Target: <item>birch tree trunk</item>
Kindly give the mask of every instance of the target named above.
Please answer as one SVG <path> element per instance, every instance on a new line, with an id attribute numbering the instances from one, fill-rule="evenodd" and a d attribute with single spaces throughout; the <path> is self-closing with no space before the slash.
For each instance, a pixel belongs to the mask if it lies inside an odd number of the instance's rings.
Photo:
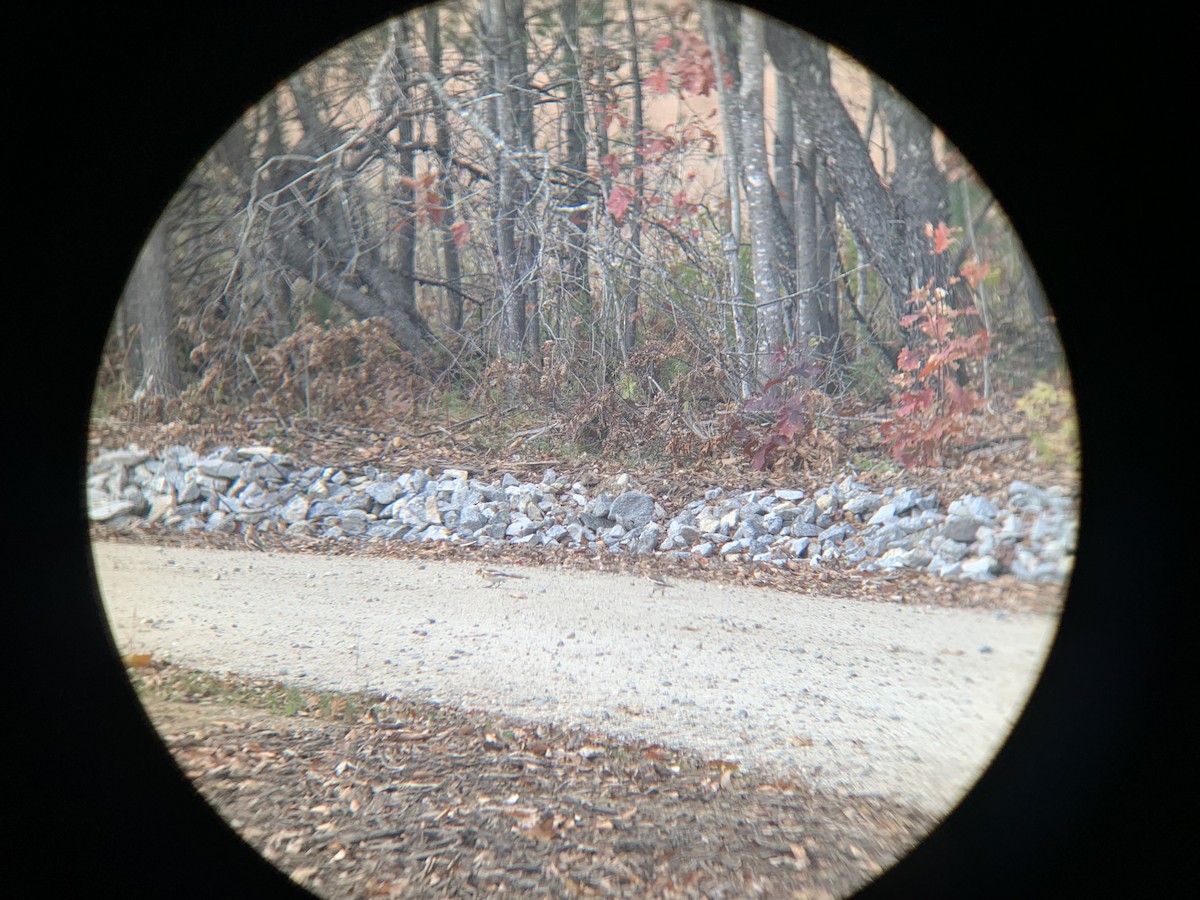
<path id="1" fill-rule="evenodd" d="M 755 371 L 759 382 L 767 382 L 779 373 L 779 352 L 786 344 L 784 305 L 787 300 L 776 256 L 778 236 L 775 208 L 778 201 L 770 176 L 765 140 L 764 101 L 764 61 L 765 19 L 753 10 L 743 9 L 741 19 L 741 81 L 740 98 L 742 121 L 742 171 L 746 192 L 751 238 L 755 299 Z"/>
<path id="2" fill-rule="evenodd" d="M 740 177 L 741 173 L 741 114 L 738 92 L 740 88 L 740 73 L 731 38 L 736 30 L 736 20 L 730 15 L 729 8 L 709 0 L 698 0 L 705 39 L 712 53 L 721 113 L 725 191 L 729 203 L 722 244 L 725 257 L 728 294 L 724 299 L 731 311 L 735 340 L 735 363 L 740 396 L 746 400 L 754 390 L 749 340 L 745 326 L 745 314 L 743 309 L 740 254 L 742 214 Z"/>
<path id="3" fill-rule="evenodd" d="M 513 360 L 522 360 L 526 326 L 526 294 L 528 289 L 529 273 L 522 264 L 524 242 L 519 230 L 522 208 L 528 201 L 516 158 L 520 153 L 521 119 L 520 74 L 514 67 L 514 40 L 520 40 L 520 34 L 514 35 L 514 21 L 523 23 L 523 0 L 485 0 L 481 10 L 481 20 L 485 51 L 489 65 L 496 125 L 500 143 L 496 149 L 495 173 L 497 186 L 496 211 L 495 215 L 498 288 L 501 305 L 502 336 L 499 342 L 502 354 Z"/>

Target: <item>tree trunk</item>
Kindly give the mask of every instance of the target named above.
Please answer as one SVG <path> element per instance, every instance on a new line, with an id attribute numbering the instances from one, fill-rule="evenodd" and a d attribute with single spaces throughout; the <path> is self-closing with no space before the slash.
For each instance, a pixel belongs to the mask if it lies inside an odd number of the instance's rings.
<path id="1" fill-rule="evenodd" d="M 577 0 L 563 0 L 560 9 L 564 42 L 563 74 L 567 87 L 567 97 L 564 121 L 566 150 L 564 168 L 569 187 L 565 201 L 567 225 L 563 267 L 566 290 L 573 294 L 575 315 L 578 319 L 580 336 L 588 331 L 592 317 L 587 251 L 590 210 L 588 190 L 586 127 L 586 108 L 580 63 L 580 32 Z M 565 328 L 560 328 L 560 334 L 566 334 Z M 563 303 L 564 314 L 569 308 Z"/>
<path id="2" fill-rule="evenodd" d="M 949 272 L 940 271 L 947 257 L 931 255 L 929 242 L 923 230 L 927 223 L 935 226 L 948 219 L 949 193 L 945 179 L 934 158 L 932 124 L 905 101 L 888 85 L 880 84 L 880 106 L 890 130 L 895 164 L 895 173 L 890 185 L 890 194 L 903 227 L 903 242 L 917 285 L 924 285 L 932 279 L 938 284 L 945 284 Z"/>
<path id="3" fill-rule="evenodd" d="M 527 309 L 537 310 L 537 297 L 532 268 L 534 248 L 529 226 L 534 200 L 528 180 L 520 168 L 528 163 L 528 150 L 533 144 L 526 141 L 532 130 L 531 109 L 526 98 L 528 75 L 524 52 L 524 0 L 486 0 L 481 11 L 483 41 L 491 75 L 491 85 L 500 147 L 496 148 L 497 203 L 495 212 L 498 288 L 502 306 L 501 353 L 513 360 L 522 360 L 527 328 Z"/>
<path id="4" fill-rule="evenodd" d="M 639 47 L 633 0 L 625 0 L 628 39 L 631 56 L 633 173 L 634 180 L 633 196 L 628 209 L 628 217 L 632 231 L 631 236 L 631 256 L 624 308 L 622 343 L 623 355 L 627 357 L 635 348 L 641 286 L 641 216 L 644 203 L 644 161 L 642 148 L 644 139 L 643 103 Z"/>
<path id="5" fill-rule="evenodd" d="M 440 221 L 439 228 L 441 252 L 447 289 L 447 320 L 452 331 L 459 332 L 463 326 L 462 267 L 458 244 L 454 238 L 456 221 L 454 183 L 452 177 L 451 136 L 448 112 L 441 96 L 433 92 L 432 101 L 434 108 L 435 148 L 439 169 Z M 438 5 L 432 4 L 423 9 L 425 43 L 432 78 L 441 79 L 442 49 Z"/>
<path id="6" fill-rule="evenodd" d="M 739 100 L 740 72 L 732 41 L 737 26 L 729 8 L 709 0 L 700 0 L 699 5 L 706 42 L 712 52 L 721 116 L 725 186 L 729 207 L 722 243 L 727 271 L 728 294 L 726 298 L 733 320 L 735 347 L 734 359 L 740 396 L 745 400 L 753 391 L 749 339 L 746 333 L 742 294 L 740 251 L 742 214 L 740 178 L 741 172 L 741 112 Z"/>
<path id="7" fill-rule="evenodd" d="M 278 261 L 359 317 L 378 317 L 389 321 L 398 344 L 415 357 L 419 365 L 428 366 L 434 355 L 433 332 L 416 307 L 414 266 L 403 236 L 397 249 L 400 259 L 390 265 L 382 251 L 385 241 L 379 221 L 369 213 L 356 175 L 364 160 L 328 151 L 347 142 L 347 135 L 323 121 L 316 104 L 316 96 L 301 74 L 288 81 L 305 134 L 293 154 L 277 158 L 263 175 L 263 191 L 287 201 L 275 209 L 269 242 Z M 407 114 L 384 119 L 399 126 Z M 397 103 L 407 102 L 402 93 L 390 99 Z"/>
<path id="8" fill-rule="evenodd" d="M 165 218 L 159 218 L 141 251 L 124 291 L 123 300 L 131 327 L 136 329 L 141 370 L 138 374 L 135 397 L 150 395 L 172 397 L 179 391 L 180 379 L 172 336 L 174 326 L 170 298 L 168 245 Z"/>
<path id="9" fill-rule="evenodd" d="M 396 92 L 394 103 L 398 105 L 398 116 L 395 161 L 398 180 L 395 201 L 399 219 L 389 227 L 393 230 L 395 259 L 392 267 L 399 277 L 398 284 L 400 295 L 396 300 L 402 308 L 416 310 L 416 279 L 415 275 L 417 210 L 414 186 L 413 115 L 408 86 L 409 76 L 403 57 L 396 52 L 396 45 L 402 41 L 406 46 L 410 36 L 407 18 L 394 22 L 389 44 L 389 63 L 392 69 Z"/>
<path id="10" fill-rule="evenodd" d="M 797 186 L 795 191 L 796 281 L 799 294 L 795 327 L 796 339 L 803 334 L 821 334 L 820 319 L 821 301 L 824 288 L 821 261 L 820 200 L 817 179 L 817 153 L 815 147 L 805 134 L 800 134 L 795 144 L 800 150 L 797 165 Z"/>
<path id="11" fill-rule="evenodd" d="M 778 199 L 770 179 L 765 140 L 764 99 L 764 56 L 765 20 L 760 14 L 743 8 L 741 23 L 741 81 L 740 100 L 742 119 L 742 172 L 746 191 L 751 238 L 755 296 L 755 336 L 756 374 L 761 382 L 768 382 L 779 374 L 779 355 L 786 343 L 784 306 L 787 300 L 778 265 L 777 247 L 778 233 L 776 211 Z"/>
<path id="12" fill-rule="evenodd" d="M 767 35 L 768 48 L 780 74 L 791 82 L 798 114 L 804 128 L 811 136 L 830 177 L 837 200 L 858 243 L 888 289 L 899 312 L 916 284 L 917 275 L 906 242 L 906 232 L 897 210 L 872 164 L 866 144 L 832 86 L 827 49 L 812 39 L 790 29 L 771 29 Z"/>

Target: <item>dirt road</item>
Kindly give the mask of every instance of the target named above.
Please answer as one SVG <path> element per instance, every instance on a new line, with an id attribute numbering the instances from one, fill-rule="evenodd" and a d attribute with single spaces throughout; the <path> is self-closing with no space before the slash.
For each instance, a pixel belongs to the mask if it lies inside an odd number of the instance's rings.
<path id="1" fill-rule="evenodd" d="M 687 581 L 663 585 L 632 575 L 577 575 L 546 567 L 478 574 L 473 564 L 181 549 L 97 542 L 94 546 L 97 575 L 114 637 L 122 651 L 148 652 L 187 665 L 344 690 L 368 689 L 686 747 L 751 768 L 796 772 L 817 787 L 881 794 L 940 815 L 956 804 L 999 748 L 1035 683 L 1058 624 L 1053 616 L 829 599 Z"/>

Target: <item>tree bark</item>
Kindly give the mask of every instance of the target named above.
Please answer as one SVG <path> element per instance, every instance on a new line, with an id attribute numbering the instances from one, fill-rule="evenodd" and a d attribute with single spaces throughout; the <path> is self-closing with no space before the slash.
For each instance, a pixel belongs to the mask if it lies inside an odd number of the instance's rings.
<path id="1" fill-rule="evenodd" d="M 632 352 L 636 344 L 637 328 L 641 286 L 641 218 L 644 201 L 644 164 L 642 147 L 644 139 L 643 104 L 639 46 L 633 0 L 625 0 L 628 39 L 631 57 L 632 105 L 632 126 L 634 195 L 627 211 L 632 231 L 630 244 L 631 256 L 624 311 L 622 342 L 623 352 L 626 357 Z"/>
<path id="2" fill-rule="evenodd" d="M 412 105 L 408 87 L 409 75 L 403 56 L 396 52 L 396 45 L 401 42 L 407 44 L 410 38 L 407 18 L 395 21 L 391 31 L 388 54 L 388 64 L 391 68 L 395 94 L 392 102 L 396 107 L 396 126 L 395 165 L 398 178 L 394 205 L 399 219 L 388 227 L 393 232 L 395 258 L 392 267 L 399 276 L 398 285 L 400 294 L 397 300 L 399 307 L 416 310 L 416 285 L 415 268 L 417 235 L 416 230 L 417 219 L 413 141 L 414 135 Z"/>
<path id="3" fill-rule="evenodd" d="M 898 95 L 890 85 L 880 84 L 880 106 L 891 133 L 895 170 L 890 186 L 890 193 L 903 228 L 903 240 L 908 259 L 918 285 L 924 285 L 932 279 L 938 284 L 943 284 L 950 273 L 940 270 L 939 265 L 945 263 L 945 256 L 933 256 L 923 228 L 927 224 L 935 225 L 948 220 L 949 192 L 945 179 L 934 158 L 933 145 L 933 125 Z"/>
<path id="4" fill-rule="evenodd" d="M 734 357 L 740 395 L 744 400 L 751 395 L 754 388 L 749 339 L 745 327 L 746 316 L 743 309 L 740 254 L 742 213 L 741 200 L 741 110 L 739 101 L 740 71 L 732 39 L 736 31 L 736 20 L 732 18 L 729 7 L 707 0 L 698 0 L 705 39 L 712 53 L 721 117 L 725 186 L 728 208 L 722 244 L 725 257 L 728 292 L 727 298 L 733 321 L 735 345 Z"/>
<path id="5" fill-rule="evenodd" d="M 160 217 L 141 250 L 124 292 L 123 300 L 130 325 L 137 331 L 138 356 L 141 363 L 135 397 L 148 395 L 172 397 L 178 392 L 181 383 L 172 336 L 174 327 L 170 298 L 168 245 L 165 219 Z"/>
<path id="6" fill-rule="evenodd" d="M 780 74 L 791 82 L 798 114 L 806 131 L 811 135 L 820 156 L 818 163 L 826 165 L 837 200 L 859 245 L 891 294 L 897 310 L 901 310 L 917 283 L 917 273 L 907 246 L 905 224 L 872 164 L 866 144 L 832 86 L 827 49 L 812 39 L 790 29 L 771 29 L 767 35 L 768 48 Z"/>
<path id="7" fill-rule="evenodd" d="M 496 147 L 497 200 L 495 212 L 498 290 L 502 305 L 502 334 L 500 345 L 502 354 L 514 360 L 523 359 L 527 328 L 527 311 L 537 310 L 537 293 L 531 265 L 536 252 L 530 226 L 534 197 L 528 180 L 520 169 L 527 161 L 532 144 L 532 114 L 528 99 L 528 75 L 524 41 L 524 0 L 486 0 L 480 12 L 485 52 L 488 59 L 496 121 L 500 146 Z"/>
<path id="8" fill-rule="evenodd" d="M 563 0 L 560 10 L 564 42 L 563 75 L 567 88 L 565 111 L 565 157 L 563 166 L 568 185 L 566 200 L 567 235 L 563 266 L 566 289 L 573 293 L 575 316 L 579 321 L 579 334 L 586 333 L 592 316 L 587 251 L 590 210 L 587 167 L 586 108 L 580 61 L 581 51 L 578 0 Z M 569 308 L 563 303 L 564 313 Z M 560 333 L 566 333 L 565 328 L 560 328 Z"/>
<path id="9" fill-rule="evenodd" d="M 435 151 L 439 167 L 440 223 L 438 227 L 446 285 L 447 303 L 447 321 L 451 330 L 458 332 L 463 329 L 462 265 L 454 230 L 456 222 L 454 183 L 452 177 L 451 135 L 448 111 L 440 95 L 433 91 L 431 101 L 434 106 Z M 438 5 L 432 4 L 423 9 L 425 42 L 431 77 L 441 80 L 442 48 Z"/>
<path id="10" fill-rule="evenodd" d="M 751 238 L 755 296 L 755 336 L 756 374 L 761 382 L 768 382 L 779 374 L 779 353 L 786 344 L 784 305 L 787 301 L 778 265 L 777 246 L 778 227 L 777 212 L 778 199 L 770 179 L 765 140 L 764 99 L 764 61 L 765 19 L 753 10 L 743 9 L 741 20 L 741 55 L 742 173 L 746 191 Z"/>

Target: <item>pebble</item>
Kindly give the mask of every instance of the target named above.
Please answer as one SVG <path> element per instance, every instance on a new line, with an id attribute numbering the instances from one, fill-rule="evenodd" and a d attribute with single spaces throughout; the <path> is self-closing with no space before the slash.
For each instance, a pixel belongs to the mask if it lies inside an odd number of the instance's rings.
<path id="1" fill-rule="evenodd" d="M 1006 573 L 1024 582 L 1065 583 L 1073 570 L 1078 503 L 1065 489 L 1014 480 L 1000 497 L 964 496 L 942 508 L 936 495 L 911 488 L 874 490 L 852 475 L 811 493 L 797 488 L 740 492 L 721 485 L 698 490 L 697 498 L 670 512 L 651 494 L 632 488 L 628 475 L 610 481 L 612 492 L 589 497 L 585 487 L 548 468 L 538 482 L 525 482 L 508 473 L 492 483 L 481 482 L 462 469 L 389 473 L 370 468 L 311 467 L 268 446 L 224 447 L 203 456 L 185 446 L 172 446 L 156 456 L 135 447 L 102 452 L 89 467 L 86 493 L 89 519 L 115 527 L 155 524 L 178 530 L 235 533 L 253 523 L 258 529 L 350 541 L 450 542 L 467 545 L 528 544 L 573 548 L 583 552 L 754 560 L 776 565 L 804 559 L 812 566 L 836 565 L 863 571 L 922 570 L 944 578 L 990 581 Z"/>

